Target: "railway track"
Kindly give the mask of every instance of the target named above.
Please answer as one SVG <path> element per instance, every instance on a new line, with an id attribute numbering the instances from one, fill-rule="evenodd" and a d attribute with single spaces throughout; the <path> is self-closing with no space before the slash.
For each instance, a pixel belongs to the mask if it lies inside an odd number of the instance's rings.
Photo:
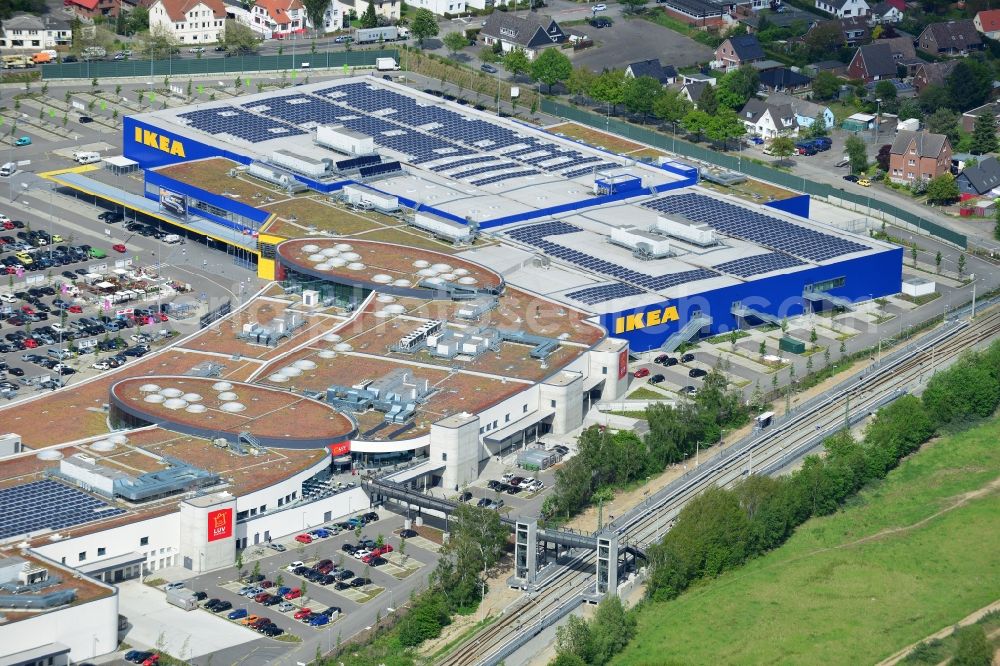
<path id="1" fill-rule="evenodd" d="M 619 532 L 622 542 L 645 545 L 658 541 L 685 504 L 711 485 L 729 486 L 753 472 L 775 473 L 816 447 L 823 438 L 843 425 L 846 419 L 856 422 L 921 382 L 939 367 L 948 363 L 965 351 L 1000 334 L 1000 308 L 981 313 L 974 322 L 956 322 L 896 353 L 901 356 L 891 363 L 870 367 L 859 377 L 851 378 L 824 400 L 790 416 L 784 423 L 722 453 L 667 486 L 656 501 L 649 498 L 637 507 L 611 527 Z M 439 661 L 444 666 L 466 666 L 497 663 L 546 627 L 582 602 L 584 593 L 594 586 L 595 553 L 589 552 L 577 556 L 551 577 L 540 591 L 524 595 L 504 610 L 503 617 L 468 639 Z"/>

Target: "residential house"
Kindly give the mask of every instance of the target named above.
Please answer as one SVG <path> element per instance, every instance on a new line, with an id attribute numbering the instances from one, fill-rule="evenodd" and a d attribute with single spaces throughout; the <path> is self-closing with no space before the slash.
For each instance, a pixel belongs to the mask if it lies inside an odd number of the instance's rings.
<path id="1" fill-rule="evenodd" d="M 700 27 L 721 27 L 725 24 L 729 14 L 722 4 L 711 2 L 707 0 L 665 0 L 657 3 L 657 7 L 661 7 L 666 14 L 689 25 Z"/>
<path id="2" fill-rule="evenodd" d="M 784 135 L 795 136 L 798 132 L 798 125 L 795 118 L 795 113 L 789 105 L 776 105 L 752 97 L 738 114 L 746 127 L 748 133 L 766 139 L 770 139 Z"/>
<path id="3" fill-rule="evenodd" d="M 998 123 L 1000 123 L 1000 102 L 991 102 L 962 113 L 961 121 L 963 129 L 968 132 L 972 132 L 977 118 L 981 115 L 991 113 L 993 114 Z"/>
<path id="4" fill-rule="evenodd" d="M 51 49 L 57 46 L 64 46 L 72 44 L 72 33 L 69 21 L 56 16 L 47 14 L 40 16 L 28 14 L 17 14 L 3 22 L 0 34 L 0 48 L 8 49 L 23 49 L 28 50 Z"/>
<path id="5" fill-rule="evenodd" d="M 687 83 L 680 89 L 680 94 L 690 102 L 697 107 L 697 106 L 702 94 L 710 84 L 702 81 L 697 81 L 693 82 Z"/>
<path id="6" fill-rule="evenodd" d="M 920 49 L 934 55 L 962 55 L 974 50 L 982 49 L 984 45 L 981 37 L 972 19 L 959 20 L 930 24 L 920 34 L 917 41 Z"/>
<path id="7" fill-rule="evenodd" d="M 819 21 L 814 22 L 799 41 L 804 41 L 815 31 L 837 30 L 844 36 L 840 45 L 851 47 L 870 42 L 871 38 L 871 28 L 866 17 L 848 17 L 850 18 Z"/>
<path id="8" fill-rule="evenodd" d="M 861 79 L 868 82 L 894 78 L 897 74 L 897 64 L 892 52 L 890 45 L 884 42 L 879 42 L 859 47 L 848 66 L 848 74 L 849 78 Z"/>
<path id="9" fill-rule="evenodd" d="M 973 23 L 977 31 L 984 36 L 995 40 L 1000 38 L 1000 9 L 992 9 L 978 12 L 973 19 Z"/>
<path id="10" fill-rule="evenodd" d="M 959 189 L 963 194 L 984 195 L 1000 188 L 1000 161 L 995 157 L 987 157 L 975 166 L 965 168 L 956 178 Z"/>
<path id="11" fill-rule="evenodd" d="M 275 38 L 280 39 L 296 34 L 304 33 L 306 29 L 306 19 L 304 6 L 300 0 L 256 0 L 250 10 L 251 27 L 262 34 L 267 38 Z"/>
<path id="12" fill-rule="evenodd" d="M 683 74 L 681 84 L 686 85 L 693 83 L 705 83 L 713 86 L 717 85 L 718 80 L 716 76 L 705 74 L 700 73 Z"/>
<path id="13" fill-rule="evenodd" d="M 827 60 L 809 64 L 805 69 L 810 72 L 815 76 L 822 72 L 828 72 L 838 77 L 847 75 L 847 65 L 837 60 Z"/>
<path id="14" fill-rule="evenodd" d="M 897 64 L 906 67 L 906 76 L 912 76 L 918 67 L 926 61 L 918 57 L 911 37 L 896 37 L 894 38 L 880 39 L 875 43 L 881 43 L 888 44 L 892 53 L 893 57 Z"/>
<path id="15" fill-rule="evenodd" d="M 632 63 L 626 66 L 624 75 L 629 78 L 637 78 L 643 76 L 648 76 L 654 78 L 664 85 L 669 85 L 675 83 L 677 76 L 677 72 L 673 65 L 662 65 L 658 59 L 653 59 Z"/>
<path id="16" fill-rule="evenodd" d="M 504 52 L 520 49 L 532 60 L 545 48 L 556 46 L 566 41 L 567 37 L 556 21 L 550 17 L 537 14 L 531 14 L 527 16 L 518 16 L 508 12 L 495 12 L 487 17 L 478 36 L 489 46 L 499 43 Z"/>
<path id="17" fill-rule="evenodd" d="M 743 65 L 763 60 L 765 56 L 763 49 L 756 36 L 752 35 L 740 35 L 728 38 L 716 49 L 713 67 L 727 71 L 738 68 Z"/>
<path id="18" fill-rule="evenodd" d="M 117 18 L 120 13 L 124 12 L 128 12 L 136 6 L 138 0 L 64 0 L 64 6 L 69 9 L 78 16 L 85 19 L 91 19 L 101 16 L 111 18 Z"/>
<path id="19" fill-rule="evenodd" d="M 870 14 L 870 19 L 873 24 L 895 24 L 900 22 L 904 19 L 905 4 L 896 0 L 887 0 L 877 3 L 871 7 Z"/>
<path id="20" fill-rule="evenodd" d="M 771 93 L 776 92 L 792 92 L 805 89 L 809 87 L 811 83 L 811 79 L 809 77 L 785 67 L 767 70 L 760 73 L 760 89 L 765 92 Z"/>
<path id="21" fill-rule="evenodd" d="M 944 85 L 947 78 L 951 73 L 958 61 L 954 60 L 931 63 L 923 63 L 917 68 L 913 78 L 913 85 L 918 94 L 927 87 L 933 85 Z"/>
<path id="22" fill-rule="evenodd" d="M 826 128 L 834 127 L 836 120 L 833 111 L 827 106 L 805 99 L 782 93 L 773 93 L 768 95 L 766 101 L 772 105 L 782 107 L 787 106 L 791 108 L 794 114 L 797 125 L 801 128 L 813 126 L 818 117 L 822 117 Z"/>
<path id="23" fill-rule="evenodd" d="M 870 8 L 868 4 L 865 0 L 815 0 L 814 5 L 816 8 L 831 14 L 839 18 L 863 16 L 868 15 Z"/>
<path id="24" fill-rule="evenodd" d="M 324 23 L 329 31 L 350 28 L 350 18 L 352 14 L 356 17 L 360 17 L 367 9 L 367 0 L 332 0 L 324 19 Z M 401 16 L 401 8 L 402 0 L 376 0 L 374 4 L 376 15 L 391 23 L 398 22 Z"/>
<path id="25" fill-rule="evenodd" d="M 946 135 L 926 132 L 903 131 L 898 132 L 890 150 L 889 178 L 895 183 L 910 184 L 929 180 L 950 171 L 952 148 Z"/>
<path id="26" fill-rule="evenodd" d="M 413 0 L 408 5 L 417 8 L 423 8 L 428 9 L 436 15 L 455 14 L 461 13 L 466 11 L 466 4 L 465 0 Z M 363 9 L 357 13 L 362 14 Z"/>
<path id="27" fill-rule="evenodd" d="M 198 45 L 218 42 L 223 38 L 225 21 L 227 16 L 225 6 L 221 0 L 154 0 L 149 9 L 149 22 L 151 30 L 160 26 L 171 34 L 179 43 Z"/>

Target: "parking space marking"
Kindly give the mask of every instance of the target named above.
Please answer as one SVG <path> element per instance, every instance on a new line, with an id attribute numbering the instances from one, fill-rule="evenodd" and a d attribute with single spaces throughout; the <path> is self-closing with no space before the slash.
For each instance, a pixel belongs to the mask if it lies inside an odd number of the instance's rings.
<path id="1" fill-rule="evenodd" d="M 436 553 L 440 551 L 442 547 L 441 545 L 418 535 L 418 536 L 408 538 L 407 542 L 413 545 L 428 551 Z"/>

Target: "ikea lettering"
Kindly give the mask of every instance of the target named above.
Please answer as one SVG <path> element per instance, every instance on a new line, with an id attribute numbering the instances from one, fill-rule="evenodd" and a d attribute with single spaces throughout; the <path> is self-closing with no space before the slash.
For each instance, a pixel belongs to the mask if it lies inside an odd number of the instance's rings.
<path id="1" fill-rule="evenodd" d="M 616 318 L 615 323 L 615 333 L 619 334 L 671 322 L 679 321 L 678 309 L 674 306 L 669 306 L 661 309 L 656 309 L 639 313 L 631 314 Z"/>
<path id="2" fill-rule="evenodd" d="M 154 148 L 171 155 L 183 158 L 186 157 L 184 147 L 181 142 L 145 129 L 136 126 L 134 129 L 134 137 L 136 142 Z"/>

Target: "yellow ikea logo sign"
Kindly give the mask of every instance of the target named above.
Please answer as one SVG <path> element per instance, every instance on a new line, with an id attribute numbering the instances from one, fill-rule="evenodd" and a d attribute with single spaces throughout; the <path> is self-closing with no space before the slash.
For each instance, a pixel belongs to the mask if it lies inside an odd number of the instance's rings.
<path id="1" fill-rule="evenodd" d="M 615 319 L 615 333 L 618 334 L 654 326 L 664 323 L 678 321 L 679 317 L 676 306 L 669 306 L 661 309 L 657 309 L 624 316 Z"/>
<path id="2" fill-rule="evenodd" d="M 154 148 L 171 155 L 183 158 L 185 157 L 184 145 L 180 142 L 158 134 L 149 130 L 143 129 L 138 126 L 134 128 L 134 137 L 136 142 Z"/>

